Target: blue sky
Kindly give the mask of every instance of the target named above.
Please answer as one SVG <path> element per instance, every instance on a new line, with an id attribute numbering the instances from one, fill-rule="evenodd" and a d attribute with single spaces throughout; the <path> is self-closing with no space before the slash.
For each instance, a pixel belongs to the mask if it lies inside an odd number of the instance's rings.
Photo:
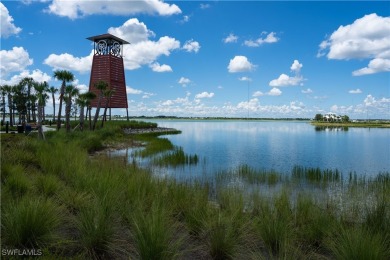
<path id="1" fill-rule="evenodd" d="M 48 81 L 51 86 L 59 87 L 61 83 L 53 79 L 53 70 L 60 69 L 70 70 L 76 77 L 75 85 L 83 91 L 88 90 L 93 47 L 86 37 L 110 33 L 132 43 L 123 49 L 130 116 L 148 115 L 203 116 L 252 117 L 313 117 L 317 113 L 333 112 L 348 115 L 352 118 L 390 118 L 390 3 L 383 1 L 353 2 L 327 2 L 199 1 L 56 1 L 31 1 L 1 1 L 1 84 L 16 84 L 21 78 L 29 76 L 38 81 Z M 126 114 L 124 109 L 114 109 L 113 114 Z M 48 104 L 46 111 L 50 114 L 52 107 Z"/>

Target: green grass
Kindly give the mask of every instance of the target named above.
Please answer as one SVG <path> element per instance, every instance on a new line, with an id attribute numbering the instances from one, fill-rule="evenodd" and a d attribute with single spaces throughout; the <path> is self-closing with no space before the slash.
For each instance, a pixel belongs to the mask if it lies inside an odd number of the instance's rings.
<path id="1" fill-rule="evenodd" d="M 4 134 L 1 139 L 1 212 L 2 248 L 41 248 L 46 259 L 78 258 L 83 259 L 298 259 L 355 259 L 360 256 L 370 259 L 384 259 L 389 255 L 390 211 L 390 173 L 381 173 L 373 178 L 363 178 L 352 173 L 344 178 L 340 171 L 323 169 L 296 167 L 290 173 L 280 173 L 270 170 L 255 169 L 245 165 L 229 171 L 217 173 L 215 179 L 192 181 L 185 183 L 165 178 L 154 178 L 151 172 L 117 158 L 110 158 L 102 153 L 96 154 L 92 152 L 116 143 L 145 143 L 145 158 L 162 158 L 162 165 L 183 163 L 190 164 L 196 160 L 158 134 L 124 136 L 121 129 L 128 127 L 150 127 L 149 123 L 127 122 L 106 123 L 104 128 L 96 131 L 74 132 L 67 134 L 63 131 L 48 133 L 46 141 L 39 141 L 32 136 Z"/>
<path id="2" fill-rule="evenodd" d="M 53 202 L 54 201 L 38 198 L 24 198 L 23 200 L 10 202 L 2 211 L 2 236 L 6 242 L 5 245 L 11 246 L 15 248 L 43 248 L 55 243 L 56 241 L 55 233 L 62 220 L 60 207 Z"/>

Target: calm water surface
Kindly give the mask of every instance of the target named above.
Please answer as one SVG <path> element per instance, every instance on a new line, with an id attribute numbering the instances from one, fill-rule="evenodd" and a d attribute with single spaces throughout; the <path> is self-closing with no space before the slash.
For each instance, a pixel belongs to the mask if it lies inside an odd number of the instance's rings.
<path id="1" fill-rule="evenodd" d="M 157 122 L 160 127 L 171 127 L 183 131 L 178 135 L 168 135 L 163 137 L 170 139 L 173 144 L 182 147 L 187 154 L 197 154 L 200 159 L 199 165 L 180 167 L 175 169 L 171 168 L 160 169 L 161 173 L 169 175 L 184 174 L 189 177 L 214 174 L 218 171 L 233 169 L 244 164 L 260 169 L 272 169 L 282 173 L 290 173 L 292 168 L 296 165 L 307 167 L 319 167 L 323 169 L 339 169 L 345 176 L 350 172 L 355 172 L 359 175 L 374 176 L 380 172 L 390 172 L 390 129 L 358 128 L 317 130 L 307 122 L 287 121 L 220 121 L 162 120 Z"/>

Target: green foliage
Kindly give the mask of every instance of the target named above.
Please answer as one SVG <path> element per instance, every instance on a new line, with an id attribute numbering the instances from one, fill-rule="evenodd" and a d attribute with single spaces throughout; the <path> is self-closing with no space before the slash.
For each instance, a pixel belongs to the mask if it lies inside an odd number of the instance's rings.
<path id="1" fill-rule="evenodd" d="M 366 229 L 359 227 L 353 227 L 349 228 L 345 227 L 340 227 L 332 238 L 328 242 L 328 246 L 331 251 L 333 255 L 336 259 L 387 259 L 390 254 L 389 247 L 389 238 L 384 238 L 378 234 Z"/>
<path id="2" fill-rule="evenodd" d="M 25 170 L 22 166 L 17 164 L 18 165 L 9 166 L 9 167 L 5 173 L 6 177 L 7 176 L 5 180 L 4 180 L 6 188 L 14 197 L 21 197 L 26 194 L 29 189 L 31 185 L 30 181 L 26 175 Z"/>
<path id="3" fill-rule="evenodd" d="M 2 235 L 8 245 L 18 248 L 23 247 L 32 248 L 36 247 L 43 248 L 55 242 L 54 234 L 62 219 L 60 209 L 53 201 L 37 198 L 26 198 L 20 201 L 15 201 L 7 206 L 2 212 Z"/>
<path id="4" fill-rule="evenodd" d="M 182 240 L 181 238 L 174 238 L 175 231 L 175 227 L 169 217 L 169 211 L 162 205 L 158 203 L 154 203 L 149 210 L 144 211 L 142 206 L 131 214 L 128 218 L 128 220 L 131 224 L 132 231 L 134 232 L 134 237 L 138 255 L 140 259 L 172 259 L 178 256 L 179 251 L 178 250 Z"/>

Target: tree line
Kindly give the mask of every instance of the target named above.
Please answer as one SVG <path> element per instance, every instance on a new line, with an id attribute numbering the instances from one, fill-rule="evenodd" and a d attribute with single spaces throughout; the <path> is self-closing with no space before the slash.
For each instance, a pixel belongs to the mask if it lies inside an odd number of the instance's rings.
<path id="1" fill-rule="evenodd" d="M 5 124 L 6 110 L 8 109 L 10 127 L 13 127 L 16 123 L 16 117 L 18 117 L 18 123 L 25 128 L 27 123 L 37 123 L 38 134 L 39 138 L 44 138 L 42 127 L 42 123 L 46 120 L 45 115 L 45 108 L 51 95 L 53 110 L 53 118 L 51 119 L 56 125 L 57 131 L 61 130 L 62 122 L 61 120 L 63 104 L 65 104 L 65 127 L 67 132 L 71 132 L 71 127 L 70 120 L 72 108 L 80 109 L 78 129 L 84 130 L 85 119 L 89 120 L 89 130 L 95 130 L 97 123 L 101 107 L 104 107 L 103 119 L 101 125 L 103 127 L 110 98 L 114 92 L 110 87 L 108 83 L 104 81 L 99 81 L 95 83 L 95 87 L 98 91 L 98 96 L 92 92 L 80 93 L 76 86 L 71 84 L 75 78 L 72 72 L 65 70 L 56 70 L 52 76 L 61 82 L 61 86 L 58 88 L 49 85 L 46 81 L 42 82 L 38 82 L 30 77 L 23 78 L 20 82 L 14 85 L 0 85 L 0 92 L 2 99 L 1 107 L 2 117 L 1 125 Z M 95 115 L 92 122 L 91 111 L 91 101 L 98 98 Z M 56 120 L 56 106 L 55 94 L 59 92 L 59 103 L 57 116 Z M 103 97 L 106 97 L 106 102 L 102 105 Z"/>

